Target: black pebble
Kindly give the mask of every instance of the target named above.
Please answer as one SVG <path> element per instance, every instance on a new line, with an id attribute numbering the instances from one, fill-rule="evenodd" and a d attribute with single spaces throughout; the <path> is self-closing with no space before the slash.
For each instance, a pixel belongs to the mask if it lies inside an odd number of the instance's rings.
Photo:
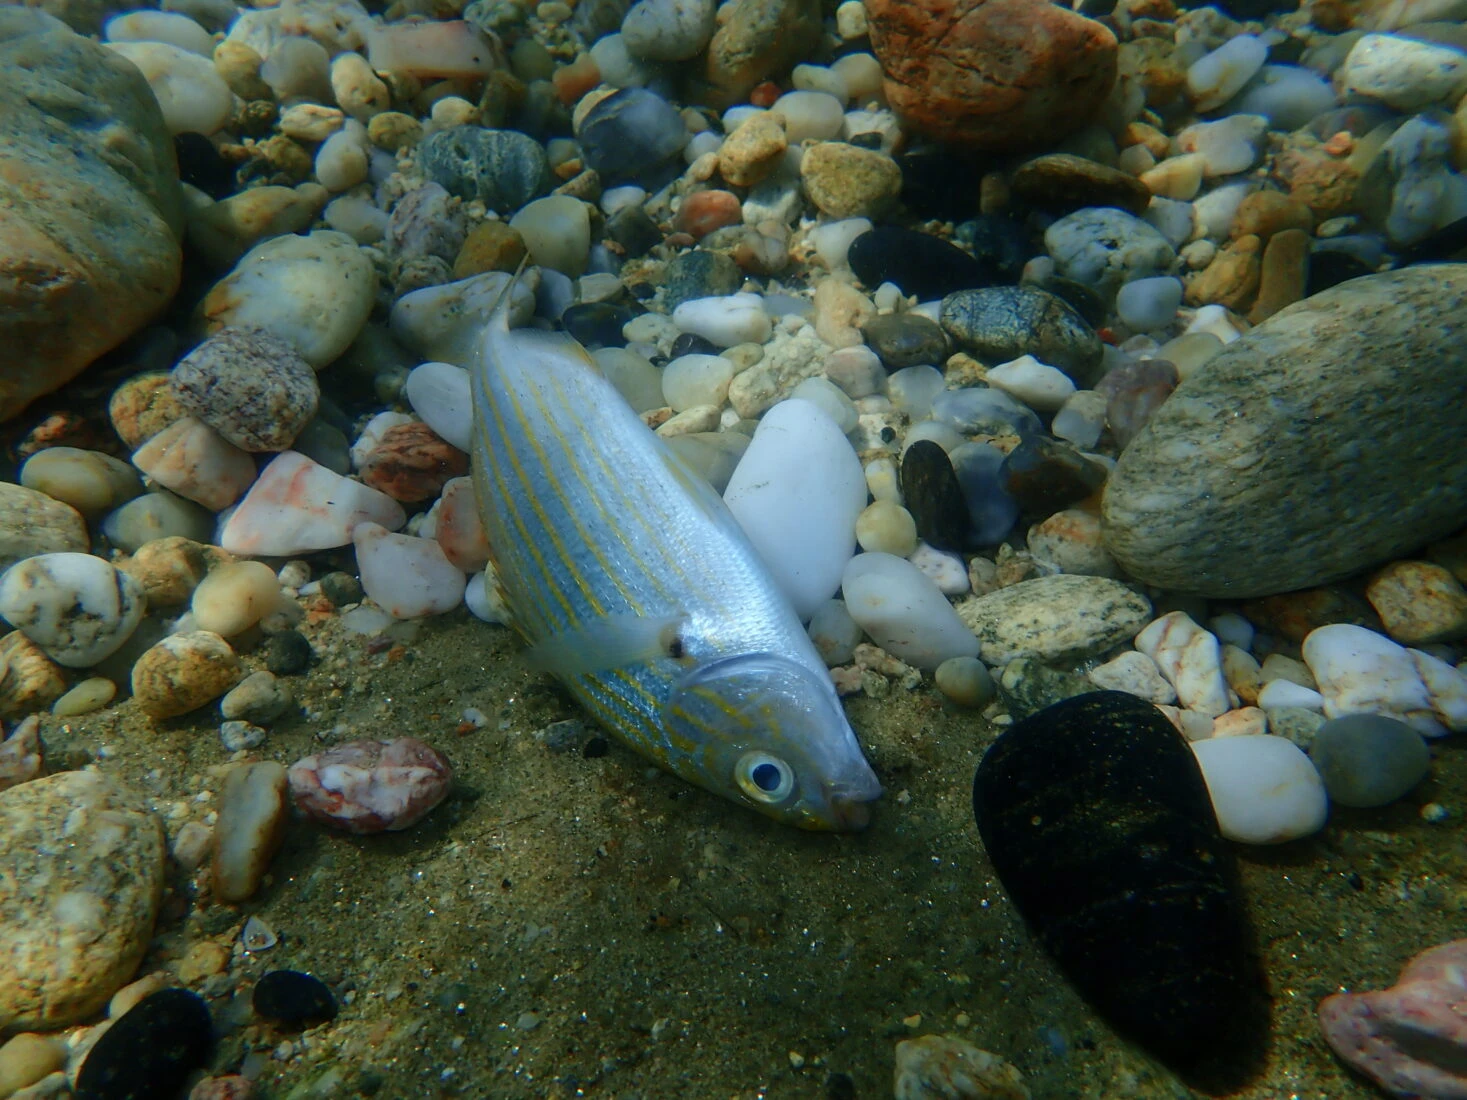
<path id="1" fill-rule="evenodd" d="M 984 846 L 1009 898 L 1073 985 L 1109 1024 L 1198 1085 L 1235 1088 L 1257 1070 L 1267 1026 L 1267 1004 L 1237 879 L 1234 855 L 1221 838 L 1201 770 L 1181 735 L 1154 706 L 1126 693 L 1095 692 L 1061 701 L 1015 724 L 988 749 L 974 776 L 974 811 Z"/>
<path id="2" fill-rule="evenodd" d="M 943 145 L 917 145 L 894 157 L 902 174 L 901 200 L 918 218 L 960 221 L 975 213 L 978 203 L 982 168 Z"/>
<path id="3" fill-rule="evenodd" d="M 1402 267 L 1422 263 L 1462 261 L 1467 250 L 1467 217 L 1463 217 L 1433 231 L 1422 239 L 1402 250 L 1395 266 Z"/>
<path id="4" fill-rule="evenodd" d="M 195 186 L 217 200 L 232 194 L 235 188 L 234 168 L 225 161 L 212 141 L 205 135 L 193 132 L 175 134 L 174 141 L 180 181 Z"/>
<path id="5" fill-rule="evenodd" d="M 1355 256 L 1345 251 L 1330 249 L 1312 250 L 1309 261 L 1306 296 L 1312 296 L 1348 280 L 1374 273 L 1374 269 Z"/>
<path id="6" fill-rule="evenodd" d="M 277 675 L 294 675 L 307 671 L 314 654 L 309 641 L 298 631 L 290 629 L 269 636 L 265 645 L 265 657 L 267 670 Z"/>
<path id="7" fill-rule="evenodd" d="M 944 449 L 932 440 L 919 440 L 906 449 L 900 464 L 900 479 L 904 501 L 915 522 L 919 537 L 938 550 L 967 550 L 972 520 L 960 482 Z"/>
<path id="8" fill-rule="evenodd" d="M 721 350 L 709 340 L 693 333 L 683 333 L 674 339 L 670 349 L 669 358 L 674 359 L 690 354 L 717 355 Z"/>
<path id="9" fill-rule="evenodd" d="M 173 1100 L 178 1097 L 191 1074 L 206 1063 L 213 1041 L 212 1023 L 206 1003 L 200 996 L 182 988 L 171 988 L 152 993 L 126 1012 L 104 1033 L 86 1057 L 77 1078 L 76 1100 Z"/>
<path id="10" fill-rule="evenodd" d="M 630 205 L 619 210 L 605 222 L 605 235 L 623 248 L 628 258 L 640 258 L 663 240 L 662 231 L 640 205 Z"/>
<path id="11" fill-rule="evenodd" d="M 335 571 L 322 577 L 319 582 L 322 594 L 337 608 L 361 602 L 365 594 L 358 578 L 346 572 Z"/>
<path id="12" fill-rule="evenodd" d="M 1019 503 L 1021 510 L 1032 515 L 1049 516 L 1091 496 L 1106 482 L 1107 470 L 1096 462 L 1087 459 L 1072 447 L 1051 438 L 1030 434 L 1003 459 L 999 476 L 1005 490 Z"/>
<path id="13" fill-rule="evenodd" d="M 607 302 L 575 303 L 565 309 L 561 317 L 561 322 L 565 330 L 588 350 L 595 350 L 608 347 L 625 347 L 626 341 L 622 333 L 623 326 L 633 318 L 633 312 L 625 306 Z"/>
<path id="14" fill-rule="evenodd" d="M 1027 261 L 1039 250 L 1034 247 L 1026 230 L 1012 219 L 1001 215 L 981 215 L 955 227 L 955 237 L 962 244 L 968 247 L 979 261 L 985 264 L 1003 281 L 1017 281 Z"/>
<path id="15" fill-rule="evenodd" d="M 826 1100 L 856 1100 L 857 1091 L 854 1079 L 848 1074 L 841 1072 L 832 1072 L 827 1077 L 824 1083 Z"/>
<path id="16" fill-rule="evenodd" d="M 924 301 L 939 298 L 956 291 L 990 286 L 999 281 L 997 274 L 987 265 L 951 243 L 922 232 L 891 226 L 879 226 L 860 235 L 851 244 L 847 257 L 852 269 L 866 287 L 873 289 L 885 282 L 892 282 L 905 293 Z"/>
<path id="17" fill-rule="evenodd" d="M 337 1013 L 336 999 L 323 981 L 307 973 L 290 970 L 277 970 L 263 975 L 256 984 L 252 996 L 252 1003 L 255 1013 L 261 1017 L 283 1025 L 296 1027 L 333 1019 Z"/>
<path id="18" fill-rule="evenodd" d="M 594 759 L 604 757 L 609 753 L 609 744 L 606 738 L 594 735 L 585 745 L 582 751 L 585 759 Z"/>

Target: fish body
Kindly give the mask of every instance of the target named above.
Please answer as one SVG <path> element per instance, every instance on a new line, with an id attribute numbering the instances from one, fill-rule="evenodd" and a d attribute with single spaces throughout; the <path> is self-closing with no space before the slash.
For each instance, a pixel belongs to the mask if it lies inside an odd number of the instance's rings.
<path id="1" fill-rule="evenodd" d="M 718 494 L 648 429 L 580 345 L 564 335 L 508 328 L 506 293 L 485 332 L 481 365 L 473 372 L 475 490 L 502 596 L 536 663 L 553 673 L 602 726 L 636 751 L 683 779 L 792 825 L 813 829 L 846 830 L 863 827 L 881 789 L 847 721 L 827 671 L 796 614 Z"/>

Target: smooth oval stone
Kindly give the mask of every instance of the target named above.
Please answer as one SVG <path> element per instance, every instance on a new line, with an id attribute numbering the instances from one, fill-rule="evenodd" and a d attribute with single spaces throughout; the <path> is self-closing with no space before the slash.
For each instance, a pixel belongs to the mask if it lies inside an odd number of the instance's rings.
<path id="1" fill-rule="evenodd" d="M 565 330 L 589 351 L 607 347 L 625 347 L 626 341 L 622 334 L 622 327 L 634 317 L 632 311 L 623 305 L 605 302 L 575 303 L 567 308 L 561 316 L 561 322 Z"/>
<path id="2" fill-rule="evenodd" d="M 576 133 L 585 164 L 608 180 L 646 183 L 643 176 L 664 165 L 682 150 L 688 139 L 687 129 L 678 110 L 655 93 L 644 88 L 630 87 L 618 90 L 595 104 L 582 119 Z"/>
<path id="3" fill-rule="evenodd" d="M 1131 577 L 1159 587 L 1229 598 L 1264 596 L 1325 584 L 1376 564 L 1400 558 L 1460 527 L 1467 510 L 1467 448 L 1462 447 L 1460 411 L 1467 402 L 1467 265 L 1424 265 L 1352 280 L 1283 310 L 1226 347 L 1180 385 L 1123 452 L 1106 486 L 1102 514 L 1106 547 Z"/>
<path id="4" fill-rule="evenodd" d="M 191 1074 L 205 1063 L 213 1042 L 212 1023 L 206 1003 L 199 995 L 181 988 L 169 988 L 153 993 L 137 1003 L 108 1028 L 86 1056 L 77 1079 L 76 1100 L 151 1100 L 178 1095 Z"/>
<path id="5" fill-rule="evenodd" d="M 489 130 L 474 126 L 455 126 L 430 135 L 423 140 L 418 149 L 418 160 L 426 177 L 462 200 L 482 200 L 489 208 L 505 213 L 512 212 L 548 190 L 552 178 L 546 153 L 540 144 L 525 134 L 509 130 Z"/>
<path id="6" fill-rule="evenodd" d="M 1404 723 L 1382 715 L 1370 714 L 1350 714 L 1324 722 L 1309 745 L 1309 756 L 1322 778 L 1330 798 L 1341 805 L 1360 808 L 1383 806 L 1404 796 L 1430 773 L 1431 755 L 1425 741 L 1417 731 Z"/>
<path id="7" fill-rule="evenodd" d="M 945 450 L 938 444 L 929 440 L 919 440 L 906 449 L 901 461 L 901 482 L 903 499 L 916 524 L 918 535 L 930 545 L 940 549 L 965 550 L 971 522 L 962 488 Z"/>
<path id="8" fill-rule="evenodd" d="M 997 273 L 973 256 L 947 241 L 919 231 L 890 226 L 879 226 L 855 238 L 848 252 L 848 262 L 862 283 L 872 290 L 884 282 L 891 282 L 922 301 L 940 298 L 957 290 L 991 286 L 998 281 Z"/>
<path id="9" fill-rule="evenodd" d="M 1084 207 L 1113 206 L 1139 216 L 1151 201 L 1151 191 L 1136 176 L 1079 156 L 1065 153 L 1055 153 L 1034 158 L 1020 166 L 1013 174 L 1011 188 L 1016 196 L 1040 208 L 1061 213 L 1068 213 Z"/>
<path id="10" fill-rule="evenodd" d="M 1199 766 L 1181 735 L 1153 705 L 1121 692 L 1095 692 L 1063 700 L 1013 725 L 987 750 L 974 778 L 974 811 L 985 849 L 1010 899 L 1067 978 L 1107 1022 L 1189 1078 L 1237 1085 L 1261 1055 L 1268 1009 L 1238 886 L 1234 855 L 1222 839 Z"/>
<path id="11" fill-rule="evenodd" d="M 867 343 L 878 355 L 888 370 L 898 370 L 917 365 L 936 365 L 944 362 L 947 356 L 947 339 L 941 328 L 927 317 L 913 313 L 876 315 L 861 329 Z"/>
<path id="12" fill-rule="evenodd" d="M 310 1022 L 330 1020 L 337 1014 L 336 1000 L 330 989 L 318 978 L 303 972 L 291 970 L 276 970 L 263 975 L 256 984 L 252 996 L 252 1005 L 258 1016 L 290 1026 L 300 1026 Z"/>
<path id="13" fill-rule="evenodd" d="M 1064 372 L 1081 387 L 1085 386 L 1101 362 L 1102 344 L 1095 332 L 1068 303 L 1048 292 L 1030 286 L 962 290 L 943 299 L 940 312 L 940 324 L 957 343 L 987 362 L 1007 362 L 1027 354 Z"/>

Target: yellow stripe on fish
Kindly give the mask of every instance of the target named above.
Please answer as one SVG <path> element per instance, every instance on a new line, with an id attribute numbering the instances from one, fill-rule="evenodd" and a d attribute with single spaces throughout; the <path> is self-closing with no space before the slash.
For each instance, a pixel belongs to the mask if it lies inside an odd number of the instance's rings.
<path id="1" fill-rule="evenodd" d="M 473 469 L 476 494 L 505 603 L 536 664 L 552 673 L 611 734 L 671 773 L 761 813 L 803 828 L 837 830 L 862 828 L 881 789 L 853 734 L 825 667 L 791 606 L 715 491 L 649 430 L 581 347 L 568 337 L 532 330 L 509 330 L 510 283 L 484 332 L 482 363 L 473 373 Z"/>

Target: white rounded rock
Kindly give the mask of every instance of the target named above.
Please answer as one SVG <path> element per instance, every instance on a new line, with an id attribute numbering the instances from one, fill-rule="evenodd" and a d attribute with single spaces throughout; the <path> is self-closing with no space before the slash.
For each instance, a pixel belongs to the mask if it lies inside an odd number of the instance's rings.
<path id="1" fill-rule="evenodd" d="M 365 129 L 360 122 L 352 120 L 345 128 L 327 138 L 318 149 L 314 162 L 314 168 L 317 180 L 330 192 L 339 194 L 367 180 L 369 167 L 369 152 Z"/>
<path id="2" fill-rule="evenodd" d="M 389 328 L 403 345 L 422 355 L 425 360 L 434 360 L 470 369 L 479 363 L 483 328 L 495 304 L 512 278 L 510 273 L 493 271 L 445 284 L 423 288 L 404 295 L 395 302 L 389 316 Z M 511 327 L 524 325 L 535 312 L 535 295 L 532 287 L 524 279 L 513 283 L 509 314 Z"/>
<path id="3" fill-rule="evenodd" d="M 780 96 L 770 110 L 784 120 L 789 146 L 796 147 L 806 140 L 825 141 L 839 136 L 844 119 L 845 108 L 844 101 L 827 92 L 813 91 L 792 91 Z"/>
<path id="4" fill-rule="evenodd" d="M 115 508 L 140 494 L 144 488 L 136 470 L 120 460 L 103 452 L 59 446 L 42 449 L 28 458 L 20 470 L 19 483 L 72 506 L 83 514 L 92 515 Z"/>
<path id="5" fill-rule="evenodd" d="M 809 401 L 821 408 L 835 421 L 844 433 L 849 433 L 856 428 L 859 418 L 853 401 L 837 386 L 825 378 L 816 376 L 802 380 L 791 393 L 791 397 Z"/>
<path id="6" fill-rule="evenodd" d="M 207 30 L 188 15 L 164 11 L 145 10 L 130 12 L 107 19 L 103 29 L 103 38 L 107 43 L 128 42 L 142 42 L 165 43 L 206 58 L 212 57 L 213 41 Z"/>
<path id="7" fill-rule="evenodd" d="M 190 132 L 211 135 L 223 127 L 233 112 L 234 96 L 209 58 L 168 43 L 152 41 L 108 43 L 108 47 L 127 59 L 141 71 L 161 109 L 166 126 L 171 134 Z"/>
<path id="8" fill-rule="evenodd" d="M 1056 411 L 1077 391 L 1074 383 L 1061 371 L 1026 354 L 1016 359 L 991 368 L 986 375 L 986 380 L 991 387 L 998 389 L 1039 411 Z"/>
<path id="9" fill-rule="evenodd" d="M 867 500 L 862 465 L 840 427 L 821 409 L 807 401 L 791 399 L 774 406 L 765 415 L 725 489 L 725 501 L 804 622 L 839 589 L 843 569 L 855 550 L 855 522 Z"/>
<path id="10" fill-rule="evenodd" d="M 961 556 L 953 552 L 935 548 L 924 542 L 919 542 L 914 551 L 908 555 L 907 560 L 931 580 L 943 594 L 950 597 L 963 595 L 969 592 L 971 585 L 967 568 Z"/>
<path id="11" fill-rule="evenodd" d="M 1247 844 L 1278 844 L 1310 835 L 1322 828 L 1328 813 L 1328 801 L 1323 781 L 1308 756 L 1291 741 L 1273 735 L 1241 735 L 1192 741 L 1191 746 L 1206 782 L 1223 837 Z"/>
<path id="12" fill-rule="evenodd" d="M 256 475 L 255 462 L 251 455 L 230 443 L 211 428 L 191 416 L 186 416 L 151 437 L 133 456 L 133 464 L 156 483 L 189 500 L 216 512 L 234 503 L 252 485 Z"/>
<path id="13" fill-rule="evenodd" d="M 978 657 L 979 642 L 932 580 L 908 561 L 888 554 L 864 553 L 853 557 L 845 568 L 840 586 L 849 613 L 878 646 L 904 662 L 930 671 L 952 657 Z"/>
<path id="14" fill-rule="evenodd" d="M 1166 327 L 1174 321 L 1182 299 L 1183 287 L 1180 280 L 1170 275 L 1135 280 L 1122 286 L 1117 295 L 1116 308 L 1121 321 L 1136 332 L 1148 332 Z"/>
<path id="15" fill-rule="evenodd" d="M 863 633 L 850 614 L 843 600 L 831 599 L 822 604 L 815 612 L 808 625 L 808 633 L 819 654 L 829 668 L 849 663 L 853 658 L 856 645 L 860 643 Z"/>
<path id="16" fill-rule="evenodd" d="M 352 536 L 363 589 L 370 598 L 397 619 L 418 618 L 451 610 L 463 600 L 468 577 L 447 560 L 439 543 L 434 540 L 393 533 L 378 524 L 368 522 L 356 526 Z"/>
<path id="17" fill-rule="evenodd" d="M 678 357 L 664 367 L 661 377 L 662 394 L 667 405 L 677 412 L 704 405 L 720 407 L 725 403 L 734 373 L 734 363 L 721 356 L 692 353 Z"/>
<path id="18" fill-rule="evenodd" d="M 440 437 L 465 453 L 471 449 L 473 420 L 470 377 L 466 370 L 445 362 L 428 362 L 420 365 L 409 373 L 404 385 L 404 394 L 415 413 Z"/>
<path id="19" fill-rule="evenodd" d="M 1344 90 L 1376 99 L 1399 111 L 1412 112 L 1436 103 L 1451 104 L 1467 87 L 1467 52 L 1449 45 L 1390 34 L 1371 33 L 1358 39 L 1335 74 L 1336 81 Z"/>
<path id="20" fill-rule="evenodd" d="M 574 278 L 584 273 L 590 248 L 590 218 L 587 204 L 576 198 L 566 195 L 552 195 L 529 202 L 511 217 L 509 225 L 521 234 L 532 262 Z"/>
<path id="21" fill-rule="evenodd" d="M 0 615 L 60 665 L 73 668 L 91 667 L 111 655 L 127 641 L 143 618 L 147 599 L 137 582 L 102 559 L 89 554 L 58 552 L 38 555 L 19 561 L 0 577 Z"/>
<path id="22" fill-rule="evenodd" d="M 808 239 L 818 257 L 828 270 L 834 271 L 848 268 L 848 255 L 850 247 L 856 238 L 872 229 L 872 223 L 869 218 L 855 217 L 830 222 L 816 227 L 809 232 Z"/>
<path id="23" fill-rule="evenodd" d="M 1241 90 L 1262 67 L 1268 55 L 1268 47 L 1257 35 L 1241 34 L 1229 39 L 1216 49 L 1195 61 L 1187 70 L 1186 79 L 1197 112 L 1209 111 L 1225 103 Z"/>
<path id="24" fill-rule="evenodd" d="M 680 331 L 700 336 L 717 346 L 726 348 L 743 343 L 762 343 L 770 337 L 773 323 L 763 307 L 763 300 L 756 294 L 738 293 L 733 295 L 698 298 L 682 303 L 673 310 L 672 320 Z"/>
<path id="25" fill-rule="evenodd" d="M 482 621 L 495 624 L 509 625 L 511 621 L 509 613 L 500 593 L 491 568 L 484 572 L 476 573 L 468 579 L 464 596 L 464 603 L 468 611 Z"/>

